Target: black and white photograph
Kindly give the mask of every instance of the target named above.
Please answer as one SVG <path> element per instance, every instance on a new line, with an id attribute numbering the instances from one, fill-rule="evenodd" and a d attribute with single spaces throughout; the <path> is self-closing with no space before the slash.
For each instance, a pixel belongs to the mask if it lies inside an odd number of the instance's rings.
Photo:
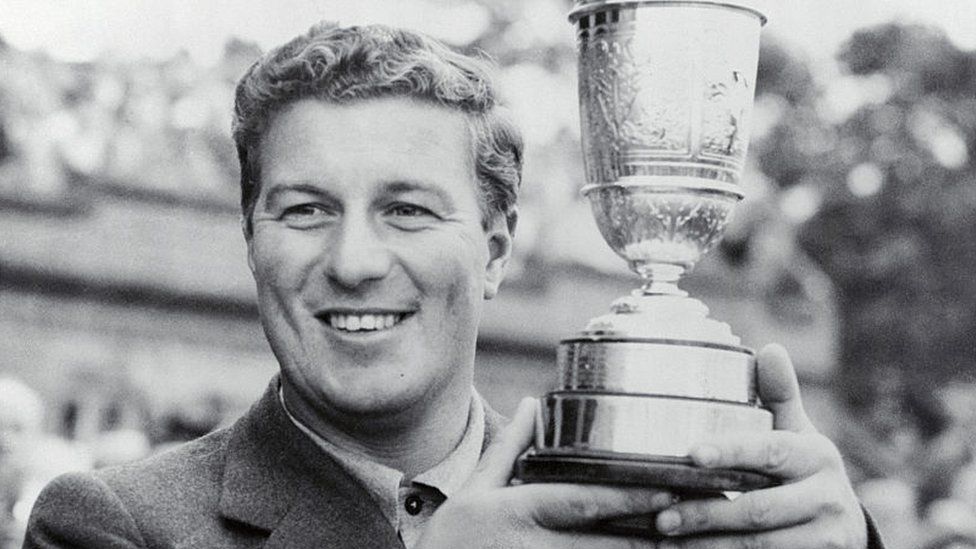
<path id="1" fill-rule="evenodd" d="M 339 549 L 618 548 L 684 549 L 976 549 L 976 0 L 838 0 L 0 0 L 0 549 L 335 548 Z"/>

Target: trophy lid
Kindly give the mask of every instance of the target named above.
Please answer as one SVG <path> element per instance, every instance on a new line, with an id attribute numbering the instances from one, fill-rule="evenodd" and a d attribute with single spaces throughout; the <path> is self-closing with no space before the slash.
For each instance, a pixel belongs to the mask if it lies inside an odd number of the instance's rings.
<path id="1" fill-rule="evenodd" d="M 765 0 L 625 0 L 575 0 L 574 6 L 569 15 L 570 22 L 574 22 L 582 16 L 589 13 L 607 8 L 620 7 L 628 8 L 649 5 L 673 4 L 678 5 L 701 5 L 745 11 L 757 16 L 763 26 L 767 21 L 765 14 Z"/>

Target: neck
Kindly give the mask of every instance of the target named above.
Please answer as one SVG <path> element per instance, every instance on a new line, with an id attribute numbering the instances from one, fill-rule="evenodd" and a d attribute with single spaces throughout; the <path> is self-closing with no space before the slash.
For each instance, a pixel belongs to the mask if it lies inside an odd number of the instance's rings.
<path id="1" fill-rule="evenodd" d="M 427 398 L 406 409 L 372 414 L 350 413 L 319 403 L 313 403 L 282 377 L 282 390 L 288 411 L 304 425 L 321 437 L 344 449 L 361 454 L 373 461 L 403 472 L 406 478 L 411 478 L 429 469 L 447 457 L 460 441 L 466 429 L 472 396 L 469 380 L 466 386 L 457 389 L 449 388 Z"/>

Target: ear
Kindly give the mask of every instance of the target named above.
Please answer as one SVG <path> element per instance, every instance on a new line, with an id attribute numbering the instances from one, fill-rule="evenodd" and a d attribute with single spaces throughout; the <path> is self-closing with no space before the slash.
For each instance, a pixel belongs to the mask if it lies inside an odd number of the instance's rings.
<path id="1" fill-rule="evenodd" d="M 499 287 L 504 278 L 507 265 L 512 253 L 514 236 L 518 215 L 517 209 L 513 209 L 507 216 L 500 213 L 493 214 L 486 230 L 486 235 L 488 246 L 489 256 L 485 272 L 484 299 L 490 300 L 497 294 Z"/>
<path id="2" fill-rule="evenodd" d="M 255 264 L 253 254 L 253 245 L 252 232 L 249 228 L 249 223 L 243 214 L 239 219 L 242 232 L 246 243 L 247 251 L 247 263 L 252 274 L 255 272 Z"/>

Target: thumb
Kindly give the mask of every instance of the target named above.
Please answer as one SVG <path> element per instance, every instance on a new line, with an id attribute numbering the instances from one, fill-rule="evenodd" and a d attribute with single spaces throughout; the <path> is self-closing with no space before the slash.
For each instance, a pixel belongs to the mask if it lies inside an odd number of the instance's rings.
<path id="1" fill-rule="evenodd" d="M 531 444 L 539 411 L 539 402 L 535 398 L 527 397 L 520 402 L 510 423 L 486 449 L 477 467 L 466 485 L 464 489 L 476 491 L 507 486 L 512 476 L 514 463 L 520 454 Z"/>
<path id="2" fill-rule="evenodd" d="M 777 344 L 770 344 L 761 349 L 757 358 L 759 396 L 762 402 L 774 414 L 774 429 L 797 432 L 816 432 L 815 428 L 807 416 L 802 404 L 797 376 L 791 360 L 785 348 Z"/>

